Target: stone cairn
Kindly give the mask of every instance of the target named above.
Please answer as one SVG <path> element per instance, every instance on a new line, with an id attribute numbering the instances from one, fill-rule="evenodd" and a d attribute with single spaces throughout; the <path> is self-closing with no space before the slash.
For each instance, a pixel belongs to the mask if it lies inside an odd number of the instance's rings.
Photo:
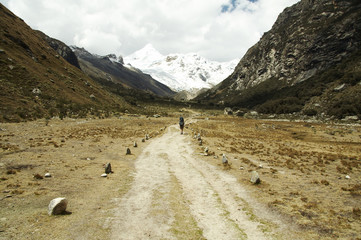
<path id="1" fill-rule="evenodd" d="M 131 155 L 131 151 L 128 147 L 126 150 L 126 155 Z"/>
<path id="2" fill-rule="evenodd" d="M 112 170 L 111 163 L 107 163 L 105 166 L 105 174 L 108 174 L 113 173 Z"/>
<path id="3" fill-rule="evenodd" d="M 257 171 L 252 171 L 251 176 L 251 183 L 255 184 L 259 184 L 261 181 L 259 175 Z"/>
<path id="4" fill-rule="evenodd" d="M 225 154 L 223 154 L 222 157 L 222 164 L 225 166 L 229 165 L 228 164 L 228 160 Z"/>

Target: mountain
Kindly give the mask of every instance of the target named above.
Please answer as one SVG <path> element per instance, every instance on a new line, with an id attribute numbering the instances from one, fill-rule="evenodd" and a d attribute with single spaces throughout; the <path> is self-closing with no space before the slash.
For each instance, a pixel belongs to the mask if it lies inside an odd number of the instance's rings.
<path id="1" fill-rule="evenodd" d="M 238 60 L 222 63 L 208 60 L 195 53 L 183 54 L 171 54 L 164 56 L 160 53 L 150 44 L 148 44 L 143 48 L 124 58 L 124 62 L 129 65 L 140 69 L 144 72 L 149 74 L 154 78 L 178 92 L 184 90 L 190 91 L 195 89 L 199 90 L 203 88 L 209 88 L 217 84 L 231 74 L 237 64 Z"/>
<path id="2" fill-rule="evenodd" d="M 75 54 L 69 46 L 59 40 L 52 38 L 48 36 L 44 33 L 40 31 L 37 31 L 38 33 L 49 45 L 51 47 L 62 57 L 68 62 L 74 66 L 80 69 L 80 66 L 77 58 Z"/>
<path id="3" fill-rule="evenodd" d="M 131 88 L 140 90 L 155 94 L 159 96 L 171 96 L 175 94 L 170 88 L 154 79 L 149 75 L 142 72 L 138 69 L 134 68 L 124 67 L 122 57 L 117 58 L 114 54 L 110 54 L 106 56 L 100 56 L 90 53 L 83 48 L 73 47 L 72 48 L 79 61 L 81 69 L 89 76 L 93 79 L 103 84 L 107 84 L 107 82 L 111 82 L 117 84 L 119 84 L 126 88 Z"/>
<path id="4" fill-rule="evenodd" d="M 0 121 L 20 121 L 44 117 L 59 116 L 73 116 L 86 114 L 90 109 L 94 112 L 100 111 L 121 111 L 133 109 L 132 105 L 119 96 L 108 91 L 101 85 L 90 78 L 78 68 L 69 63 L 44 40 L 43 35 L 29 27 L 29 26 L 0 3 L 0 90 Z"/>
<path id="5" fill-rule="evenodd" d="M 62 57 L 71 64 L 76 67 L 82 70 L 91 78 L 103 85 L 108 85 L 111 91 L 115 90 L 111 88 L 116 88 L 119 95 L 119 89 L 121 85 L 124 94 L 125 90 L 131 88 L 144 91 L 161 96 L 171 96 L 175 94 L 173 91 L 166 86 L 153 79 L 148 75 L 135 68 L 127 68 L 123 67 L 124 63 L 121 55 L 117 58 L 115 54 L 109 54 L 105 56 L 100 56 L 90 53 L 83 48 L 74 47 L 70 47 L 58 40 L 50 37 L 40 31 L 38 31 L 41 37 Z M 82 68 L 79 66 L 81 62 Z"/>
<path id="6" fill-rule="evenodd" d="M 361 55 L 360 47 L 361 43 L 361 3 L 357 0 L 341 0 L 337 1 L 321 0 L 302 0 L 296 4 L 284 10 L 280 15 L 270 31 L 266 32 L 257 44 L 250 48 L 238 64 L 233 73 L 217 86 L 199 96 L 197 100 L 204 103 L 215 104 L 222 104 L 235 107 L 241 107 L 254 109 L 264 113 L 286 113 L 299 112 L 311 115 L 324 115 L 335 116 L 340 118 L 349 115 L 361 115 Z"/>

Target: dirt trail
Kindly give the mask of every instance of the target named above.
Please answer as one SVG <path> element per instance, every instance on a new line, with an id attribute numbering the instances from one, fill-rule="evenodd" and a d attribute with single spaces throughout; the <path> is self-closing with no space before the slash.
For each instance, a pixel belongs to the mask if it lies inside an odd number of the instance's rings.
<path id="1" fill-rule="evenodd" d="M 257 216 L 256 211 L 252 208 L 251 199 L 242 188 L 236 178 L 225 172 L 222 168 L 211 165 L 197 158 L 198 154 L 193 151 L 191 139 L 188 135 L 180 135 L 177 126 L 171 126 L 163 136 L 152 140 L 138 157 L 135 163 L 135 170 L 134 181 L 130 190 L 123 198 L 118 200 L 115 216 L 112 222 L 112 239 L 179 239 L 183 238 L 230 239 L 271 239 L 275 237 L 280 238 L 281 236 L 272 230 L 277 225 Z M 188 235 L 184 238 L 182 231 L 194 230 L 194 235 Z"/>

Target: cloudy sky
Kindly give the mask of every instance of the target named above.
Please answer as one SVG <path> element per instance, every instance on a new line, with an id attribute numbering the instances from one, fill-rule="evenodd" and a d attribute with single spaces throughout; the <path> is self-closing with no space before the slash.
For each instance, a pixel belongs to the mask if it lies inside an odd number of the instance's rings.
<path id="1" fill-rule="evenodd" d="M 300 0 L 75 0 L 0 0 L 0 2 L 21 18 L 34 29 L 40 30 L 52 37 L 61 40 L 67 44 L 82 47 L 93 53 L 104 55 L 111 53 L 126 56 L 150 43 L 164 55 L 171 53 L 184 53 L 195 52 L 211 60 L 226 61 L 242 57 L 249 48 L 258 41 L 264 32 L 270 30 L 278 15 L 284 8 L 294 4 Z"/>

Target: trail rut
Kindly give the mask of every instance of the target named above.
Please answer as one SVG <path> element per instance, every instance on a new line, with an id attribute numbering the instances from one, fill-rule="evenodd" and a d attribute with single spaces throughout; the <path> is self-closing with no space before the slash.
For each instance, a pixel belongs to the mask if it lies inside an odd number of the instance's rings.
<path id="1" fill-rule="evenodd" d="M 247 194 L 235 177 L 229 174 L 221 168 L 210 164 L 198 158 L 199 154 L 195 153 L 192 147 L 192 142 L 189 136 L 180 134 L 176 126 L 171 126 L 163 136 L 153 139 L 141 153 L 135 163 L 134 181 L 128 193 L 119 201 L 115 210 L 115 216 L 112 222 L 112 239 L 184 239 L 184 232 L 193 230 L 194 235 L 189 235 L 185 238 L 222 239 L 273 239 L 276 235 L 271 227 L 276 225 L 256 215 L 251 203 L 252 199 Z M 183 215 L 179 215 L 181 210 Z"/>

